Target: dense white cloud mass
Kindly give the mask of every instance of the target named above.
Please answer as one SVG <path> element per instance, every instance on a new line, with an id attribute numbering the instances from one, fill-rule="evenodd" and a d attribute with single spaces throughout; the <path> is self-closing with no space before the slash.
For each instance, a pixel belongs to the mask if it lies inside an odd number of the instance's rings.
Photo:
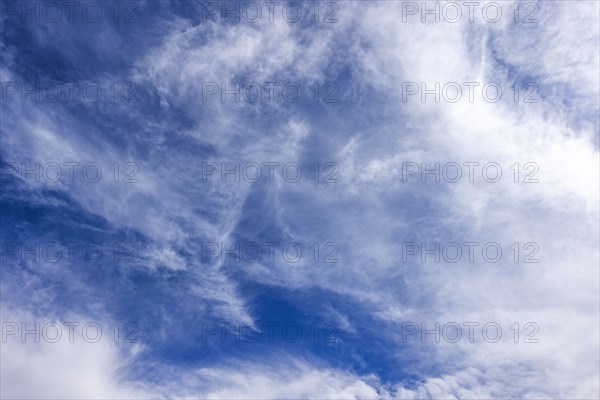
<path id="1" fill-rule="evenodd" d="M 276 12 L 269 22 L 266 4 L 259 23 L 222 21 L 213 7 L 222 3 L 135 1 L 136 23 L 126 24 L 105 17 L 99 23 L 37 20 L 22 23 L 16 10 L 3 18 L 1 161 L 2 169 L 2 398 L 284 398 L 413 399 L 564 398 L 591 399 L 600 398 L 600 274 L 599 41 L 600 5 L 593 1 L 479 2 L 469 22 L 469 6 L 456 2 L 463 16 L 455 23 L 421 14 L 421 6 L 450 12 L 445 2 L 355 1 L 320 3 L 319 23 L 309 18 L 292 24 Z M 39 101 L 13 93 L 9 83 L 96 82 L 105 89 L 133 82 L 139 102 Z M 100 243 L 104 256 L 97 262 L 43 259 L 36 262 L 10 245 L 61 242 Z M 94 344 L 77 333 L 72 343 L 65 338 L 50 344 L 42 327 L 66 321 L 95 322 L 103 327 L 103 338 Z M 273 258 L 236 262 L 216 249 L 247 243 L 279 242 Z M 60 180 L 32 179 L 11 169 L 37 163 L 64 165 Z M 265 175 L 256 183 L 220 173 L 273 161 L 273 183 Z M 97 164 L 103 173 L 97 182 L 69 178 L 64 163 Z M 232 89 L 254 83 L 269 87 L 256 102 Z M 301 243 L 304 254 L 298 262 L 279 256 L 283 243 Z M 297 183 L 281 178 L 282 164 L 301 164 L 304 176 Z M 136 243 L 134 264 L 112 252 L 116 242 Z M 41 343 L 22 337 L 22 322 L 31 325 L 41 323 Z M 134 342 L 114 337 L 114 324 L 136 326 Z M 302 89 L 302 101 L 292 102 L 280 98 L 290 82 Z M 287 327 L 291 322 L 303 331 L 298 339 Z M 457 263 L 454 258 L 454 242 L 463 251 Z M 325 23 L 332 9 L 337 23 Z M 503 98 L 490 102 L 499 87 Z M 422 173 L 440 163 L 437 172 Z M 121 174 L 115 183 L 114 163 Z"/>

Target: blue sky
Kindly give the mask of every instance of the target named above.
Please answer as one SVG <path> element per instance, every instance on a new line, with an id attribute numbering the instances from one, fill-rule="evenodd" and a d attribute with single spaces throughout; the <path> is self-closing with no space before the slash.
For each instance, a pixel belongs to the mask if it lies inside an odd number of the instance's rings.
<path id="1" fill-rule="evenodd" d="M 427 2 L 428 9 L 440 8 L 439 23 L 421 8 L 426 3 L 393 1 L 279 2 L 270 20 L 267 2 L 144 1 L 81 2 L 71 11 L 68 2 L 8 1 L 2 3 L 2 85 L 0 230 L 2 243 L 1 294 L 2 343 L 0 395 L 4 398 L 436 398 L 599 398 L 599 385 L 599 75 L 599 5 L 594 1 L 480 2 L 469 21 L 469 7 L 457 1 L 462 17 L 450 23 L 445 2 Z M 96 342 L 84 330 L 88 323 L 103 329 Z M 219 12 L 237 8 L 240 19 Z M 461 327 L 461 338 L 453 341 L 456 324 Z M 490 102 L 497 87 L 502 98 Z M 51 340 L 58 324 L 62 336 Z M 502 337 L 491 341 L 497 326 Z M 68 322 L 75 323 L 70 341 Z M 462 174 L 453 182 L 457 165 Z"/>

